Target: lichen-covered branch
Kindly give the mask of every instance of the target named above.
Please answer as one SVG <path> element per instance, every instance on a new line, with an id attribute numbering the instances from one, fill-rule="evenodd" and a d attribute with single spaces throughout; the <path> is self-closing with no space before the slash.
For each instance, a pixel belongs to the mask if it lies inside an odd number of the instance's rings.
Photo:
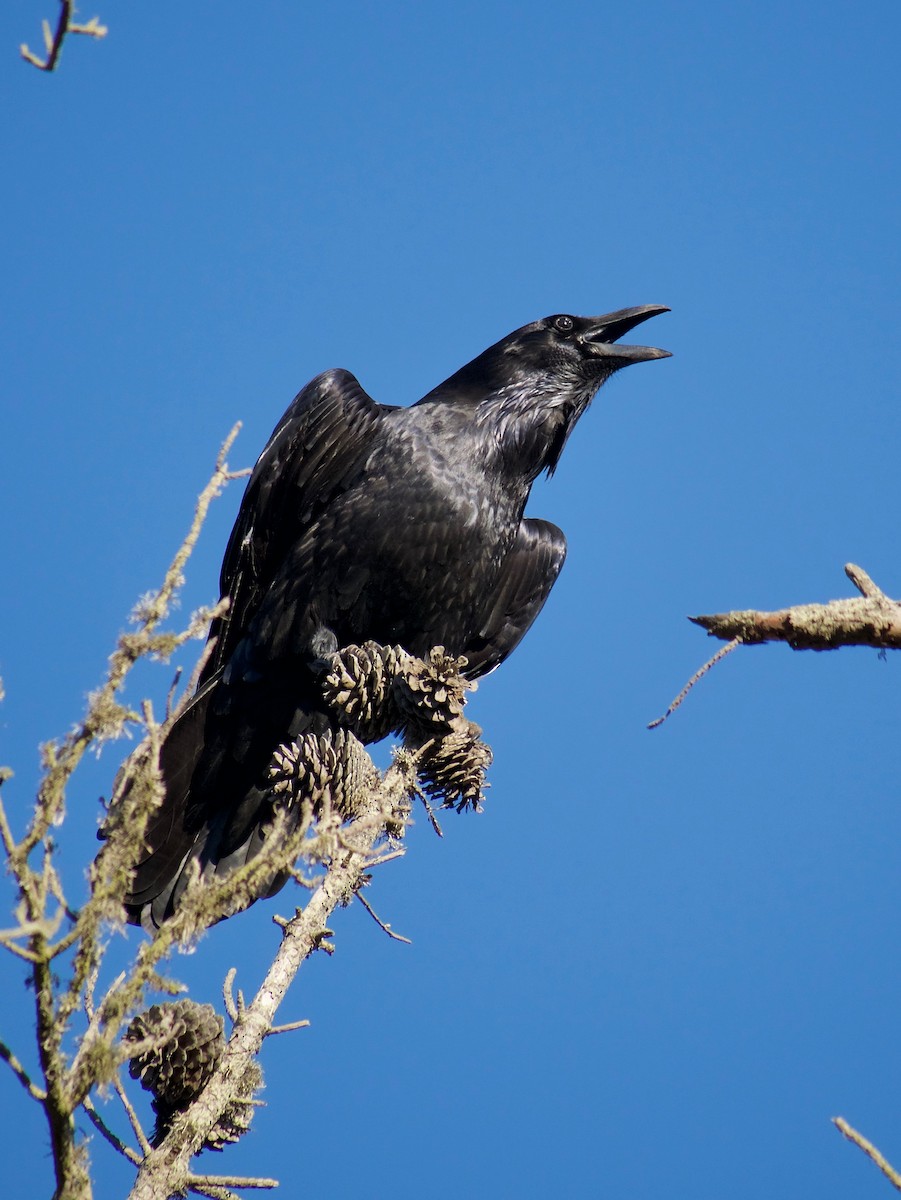
<path id="1" fill-rule="evenodd" d="M 726 641 L 737 639 L 744 644 L 757 644 L 768 641 L 784 641 L 794 649 L 825 651 L 852 645 L 886 649 L 901 649 L 901 602 L 891 599 L 880 590 L 862 569 L 852 564 L 846 564 L 845 571 L 861 596 L 818 604 L 805 604 L 771 612 L 744 610 L 689 618 L 712 635 Z"/>
<path id="2" fill-rule="evenodd" d="M 141 855 L 147 822 L 164 797 L 159 762 L 161 744 L 192 689 L 158 723 L 148 700 L 133 712 L 118 696 L 135 662 L 149 656 L 164 660 L 190 637 L 202 636 L 211 617 L 224 614 L 227 601 L 195 614 L 181 632 L 161 631 L 211 501 L 237 473 L 225 464 L 237 425 L 220 451 L 212 477 L 199 496 L 191 527 L 157 591 L 142 599 L 133 616 L 136 628 L 120 636 L 101 687 L 90 697 L 87 714 L 65 739 L 44 748 L 44 769 L 31 819 L 19 837 L 0 801 L 0 838 L 17 893 L 13 925 L 0 931 L 0 946 L 21 962 L 34 996 L 38 1071 L 26 1066 L 9 1045 L 0 1041 L 0 1055 L 47 1118 L 58 1200 L 90 1200 L 92 1189 L 86 1147 L 76 1134 L 76 1118 L 81 1108 L 109 1145 L 139 1168 L 133 1196 L 147 1198 L 192 1193 L 214 1197 L 235 1196 L 230 1188 L 270 1188 L 275 1180 L 193 1174 L 191 1156 L 238 1139 L 250 1124 L 262 1076 L 255 1059 L 266 1036 L 305 1026 L 305 1020 L 276 1026 L 274 1016 L 296 971 L 316 949 L 332 952 L 328 920 L 336 906 L 350 904 L 378 865 L 398 857 L 414 796 L 458 809 L 479 808 L 490 751 L 463 711 L 470 685 L 461 674 L 466 664 L 436 646 L 424 660 L 374 642 L 337 652 L 323 681 L 323 696 L 335 717 L 332 731 L 275 747 L 270 765 L 272 817 L 262 851 L 230 874 L 204 880 L 198 870 L 181 895 L 176 912 L 151 939 L 141 939 L 129 968 L 101 986 L 108 927 L 121 922 L 131 866 Z M 124 1024 L 151 992 L 173 995 L 182 989 L 161 971 L 173 949 L 194 942 L 212 923 L 251 904 L 279 877 L 293 877 L 311 892 L 305 907 L 289 920 L 276 919 L 284 932 L 273 964 L 250 1004 L 226 982 L 226 1009 L 234 1025 L 226 1044 L 221 1016 L 189 1000 L 155 1005 L 133 1020 L 123 1039 Z M 53 858 L 73 774 L 90 746 L 120 735 L 130 725 L 144 730 L 144 740 L 123 766 L 114 784 L 103 826 L 104 844 L 91 869 L 89 897 L 78 911 L 68 904 Z M 125 1061 L 153 1095 L 158 1127 L 147 1136 L 119 1076 Z M 97 1107 L 96 1090 L 111 1084 L 131 1125 L 131 1145 L 114 1132 Z M 388 772 L 377 771 L 362 742 L 402 731 L 405 743 Z M 363 902 L 380 926 L 395 940 L 403 940 Z M 12 776 L 0 767 L 0 786 Z"/>
<path id="3" fill-rule="evenodd" d="M 45 57 L 41 58 L 30 50 L 24 42 L 20 47 L 20 53 L 23 59 L 39 69 L 51 73 L 58 64 L 64 42 L 68 34 L 79 34 L 101 39 L 106 36 L 109 28 L 99 23 L 99 18 L 95 16 L 85 23 L 78 23 L 73 20 L 75 9 L 74 0 L 60 0 L 60 11 L 55 29 L 52 33 L 50 25 L 45 19 L 42 23 L 42 30 L 45 46 Z"/>
<path id="4" fill-rule="evenodd" d="M 707 630 L 708 634 L 729 643 L 722 648 L 694 674 L 662 716 L 649 723 L 648 729 L 657 728 L 679 707 L 696 683 L 728 654 L 742 645 L 752 645 L 770 641 L 784 641 L 794 650 L 834 650 L 848 646 L 866 646 L 881 650 L 901 648 L 901 603 L 887 596 L 863 569 L 853 564 L 845 564 L 845 573 L 860 593 L 859 597 L 831 601 L 821 604 L 805 604 L 776 611 L 738 610 L 720 614 L 689 617 L 691 621 Z"/>
<path id="5" fill-rule="evenodd" d="M 239 429 L 236 425 L 220 451 L 212 477 L 199 496 L 190 530 L 168 569 L 161 587 L 141 604 L 135 615 L 136 628 L 120 636 L 101 687 L 90 697 L 86 715 L 66 738 L 43 748 L 44 771 L 31 817 L 22 835 L 18 836 L 0 800 L 0 839 L 17 895 L 14 913 L 16 924 L 0 932 L 0 946 L 25 964 L 34 1001 L 35 1039 L 41 1082 L 35 1081 L 12 1048 L 4 1043 L 0 1054 L 32 1098 L 43 1106 L 49 1130 L 57 1197 L 91 1197 L 87 1157 L 75 1131 L 75 1115 L 92 1087 L 112 1080 L 122 1054 L 113 1046 L 124 1014 L 93 1006 L 92 995 L 102 955 L 102 931 L 114 908 L 111 896 L 98 888 L 78 913 L 68 904 L 54 863 L 56 830 L 64 818 L 67 788 L 88 747 L 118 736 L 131 724 L 144 724 L 151 749 L 158 749 L 159 731 L 147 706 L 142 717 L 122 705 L 117 697 L 136 661 L 147 656 L 165 658 L 188 638 L 204 635 L 209 614 L 197 613 L 183 631 L 172 633 L 159 629 L 183 580 L 183 568 L 197 540 L 210 503 L 235 474 L 224 461 Z M 160 956 L 138 964 L 129 977 L 130 987 L 118 980 L 110 992 L 126 991 L 134 1004 L 148 987 L 166 987 L 155 968 Z M 88 1024 L 73 1059 L 72 1051 L 78 1031 L 73 1019 L 84 1010 Z M 151 812 L 153 786 L 145 780 L 143 805 Z M 143 829 L 138 821 L 132 829 L 133 849 L 139 845 Z M 10 770 L 0 767 L 0 784 L 10 779 Z M 85 32 L 69 24 L 68 32 Z"/>
<path id="6" fill-rule="evenodd" d="M 0 1059 L 6 1062 L 26 1091 L 32 1098 L 40 1103 L 44 1102 L 46 1098 L 46 1092 L 34 1084 L 24 1067 L 10 1048 L 4 1043 L 0 1041 Z"/>
<path id="7" fill-rule="evenodd" d="M 318 948 L 330 952 L 328 920 L 335 908 L 351 900 L 389 827 L 403 823 L 416 777 L 417 761 L 415 756 L 400 750 L 392 767 L 387 771 L 358 816 L 342 833 L 343 846 L 335 855 L 328 870 L 303 909 L 284 924 L 280 948 L 254 999 L 239 1011 L 232 1035 L 212 1078 L 192 1105 L 172 1121 L 170 1131 L 143 1163 L 129 1200 L 162 1200 L 191 1184 L 190 1158 L 201 1149 L 234 1096 L 235 1081 L 241 1079 L 274 1026 L 275 1014 L 301 964 Z"/>

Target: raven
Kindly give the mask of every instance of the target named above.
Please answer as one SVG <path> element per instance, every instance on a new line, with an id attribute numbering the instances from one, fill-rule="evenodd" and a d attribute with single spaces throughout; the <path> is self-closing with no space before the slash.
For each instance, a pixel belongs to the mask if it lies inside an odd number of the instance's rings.
<path id="1" fill-rule="evenodd" d="M 548 521 L 522 517 L 531 486 L 542 470 L 553 474 L 569 435 L 604 380 L 628 364 L 667 357 L 666 350 L 617 343 L 632 327 L 669 309 L 649 304 L 590 318 L 557 314 L 525 326 L 497 342 L 409 408 L 377 404 L 346 369 L 326 371 L 302 389 L 277 425 L 249 480 L 224 557 L 220 582 L 230 607 L 211 627 L 212 649 L 194 696 L 165 739 L 160 758 L 165 800 L 149 822 L 144 856 L 136 866 L 124 901 L 129 921 L 153 928 L 173 912 L 194 860 L 205 877 L 227 873 L 259 851 L 273 810 L 267 771 L 275 748 L 308 730 L 323 734 L 337 723 L 323 701 L 316 664 L 340 647 L 366 641 L 399 646 L 420 658 L 436 645 L 467 660 L 464 674 L 472 680 L 492 670 L 512 652 L 537 617 L 563 565 L 567 545 L 563 533 Z"/>

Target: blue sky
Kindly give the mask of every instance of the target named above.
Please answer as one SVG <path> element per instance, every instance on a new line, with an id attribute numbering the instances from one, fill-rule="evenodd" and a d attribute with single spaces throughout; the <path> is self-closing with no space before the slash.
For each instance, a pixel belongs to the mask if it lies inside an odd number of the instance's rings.
<path id="1" fill-rule="evenodd" d="M 245 423 L 232 463 L 251 464 L 292 394 L 320 369 L 347 366 L 379 401 L 410 403 L 508 330 L 556 310 L 588 314 L 646 302 L 672 306 L 646 334 L 675 357 L 623 372 L 604 389 L 572 438 L 554 480 L 536 486 L 529 509 L 567 531 L 570 557 L 546 610 L 516 655 L 481 687 L 470 708 L 496 750 L 485 814 L 446 819 L 443 842 L 417 824 L 406 860 L 379 869 L 368 898 L 414 945 L 390 944 L 358 905 L 336 917 L 337 955 L 305 967 L 282 1013 L 314 1024 L 265 1050 L 269 1100 L 250 1136 L 204 1169 L 276 1174 L 286 1189 L 327 1197 L 581 1196 L 710 1200 L 879 1198 L 889 1185 L 828 1123 L 841 1113 L 901 1163 L 899 1059 L 898 662 L 862 650 L 812 656 L 768 646 L 733 654 L 660 731 L 644 729 L 714 648 L 684 615 L 848 595 L 842 564 L 856 560 L 898 596 L 898 4 L 888 2 L 739 6 L 657 0 L 627 10 L 598 4 L 217 4 L 101 6 L 107 41 L 72 40 L 51 78 L 16 61 L 51 9 L 18 0 L 0 12 L 3 190 L 0 351 L 4 586 L 0 591 L 1 757 L 18 772 L 3 794 L 24 814 L 37 777 L 37 745 L 74 723 L 136 598 L 160 579 L 223 437 L 237 418 Z M 176 967 L 198 998 L 214 1000 L 229 965 L 250 993 L 278 943 L 270 917 L 289 897 L 224 924 Z M 51 1181 L 45 1130 L 12 1076 L 0 1074 L 8 1194 L 47 1194 Z M 77 778 L 60 842 L 74 896 L 93 850 L 98 804 L 125 749 L 112 745 Z M 188 574 L 184 611 L 214 598 L 220 556 L 240 496 L 236 484 L 215 508 Z M 27 996 L 5 961 L 5 1029 L 26 1056 Z M 98 1196 L 123 1194 L 131 1172 L 95 1143 Z M 130 695 L 164 700 L 171 670 L 142 669 Z"/>

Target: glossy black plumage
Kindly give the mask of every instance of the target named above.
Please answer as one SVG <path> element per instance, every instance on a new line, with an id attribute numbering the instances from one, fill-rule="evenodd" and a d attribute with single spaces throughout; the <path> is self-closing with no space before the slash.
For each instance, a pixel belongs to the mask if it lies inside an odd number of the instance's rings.
<path id="1" fill-rule="evenodd" d="M 480 677 L 507 657 L 534 621 L 562 567 L 567 544 L 561 531 L 546 521 L 522 518 L 530 487 L 541 470 L 553 471 L 571 430 L 606 377 L 629 363 L 667 356 L 656 349 L 615 344 L 631 327 L 667 309 L 648 305 L 595 318 L 553 316 L 526 326 L 492 346 L 409 409 L 375 403 L 347 370 L 326 371 L 302 389 L 279 423 L 251 475 L 224 559 L 220 583 L 232 606 L 210 631 L 215 645 L 190 706 L 169 734 L 160 755 L 167 795 L 148 832 L 148 847 L 125 901 L 130 920 L 158 925 L 177 903 L 187 861 L 198 858 L 205 873 L 221 873 L 254 855 L 271 805 L 265 775 L 274 747 L 310 728 L 323 732 L 332 722 L 321 700 L 313 662 L 338 647 L 371 639 L 422 655 L 437 644 L 468 658 L 468 675 Z"/>

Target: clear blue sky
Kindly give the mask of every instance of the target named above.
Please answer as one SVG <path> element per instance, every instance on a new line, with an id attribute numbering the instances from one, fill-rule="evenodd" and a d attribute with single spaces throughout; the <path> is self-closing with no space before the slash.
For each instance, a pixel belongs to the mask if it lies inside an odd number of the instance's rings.
<path id="1" fill-rule="evenodd" d="M 265 1050 L 270 1102 L 243 1143 L 203 1168 L 279 1175 L 288 1196 L 407 1198 L 583 1196 L 707 1200 L 879 1200 L 889 1185 L 828 1123 L 842 1113 L 901 1163 L 901 1057 L 899 661 L 863 651 L 808 656 L 769 646 L 732 655 L 660 731 L 644 729 L 714 648 L 684 615 L 847 595 L 842 565 L 855 560 L 899 595 L 898 2 L 730 5 L 656 0 L 629 8 L 587 3 L 100 5 L 109 39 L 69 43 L 51 78 L 16 61 L 17 42 L 37 43 L 52 0 L 18 0 L 0 13 L 3 190 L 0 670 L 6 684 L 0 757 L 18 771 L 5 793 L 23 814 L 37 778 L 37 745 L 76 720 L 135 599 L 159 580 L 222 438 L 238 417 L 246 423 L 232 463 L 251 464 L 290 397 L 317 371 L 345 365 L 378 400 L 409 403 L 508 330 L 555 310 L 588 314 L 645 302 L 672 306 L 647 335 L 675 357 L 626 371 L 606 387 L 572 438 L 555 479 L 536 487 L 530 509 L 566 530 L 571 556 L 545 612 L 515 657 L 482 686 L 471 707 L 497 754 L 484 816 L 447 817 L 443 843 L 419 823 L 407 859 L 378 870 L 370 900 L 414 945 L 390 944 L 359 906 L 336 916 L 337 955 L 305 967 L 283 1012 L 314 1024 Z M 228 965 L 250 993 L 277 945 L 273 904 L 226 923 L 176 966 L 199 998 L 215 1000 Z M 9 1073 L 0 1074 L 5 1189 L 10 1197 L 50 1194 L 45 1127 Z M 62 838 L 72 894 L 82 889 L 102 794 L 126 748 L 112 745 L 78 777 Z M 240 485 L 219 502 L 190 570 L 183 610 L 211 600 Z M 122 1195 L 131 1173 L 95 1142 L 99 1197 Z M 5 1030 L 23 1027 L 29 997 L 4 961 Z M 171 670 L 147 668 L 135 683 L 162 703 Z"/>

